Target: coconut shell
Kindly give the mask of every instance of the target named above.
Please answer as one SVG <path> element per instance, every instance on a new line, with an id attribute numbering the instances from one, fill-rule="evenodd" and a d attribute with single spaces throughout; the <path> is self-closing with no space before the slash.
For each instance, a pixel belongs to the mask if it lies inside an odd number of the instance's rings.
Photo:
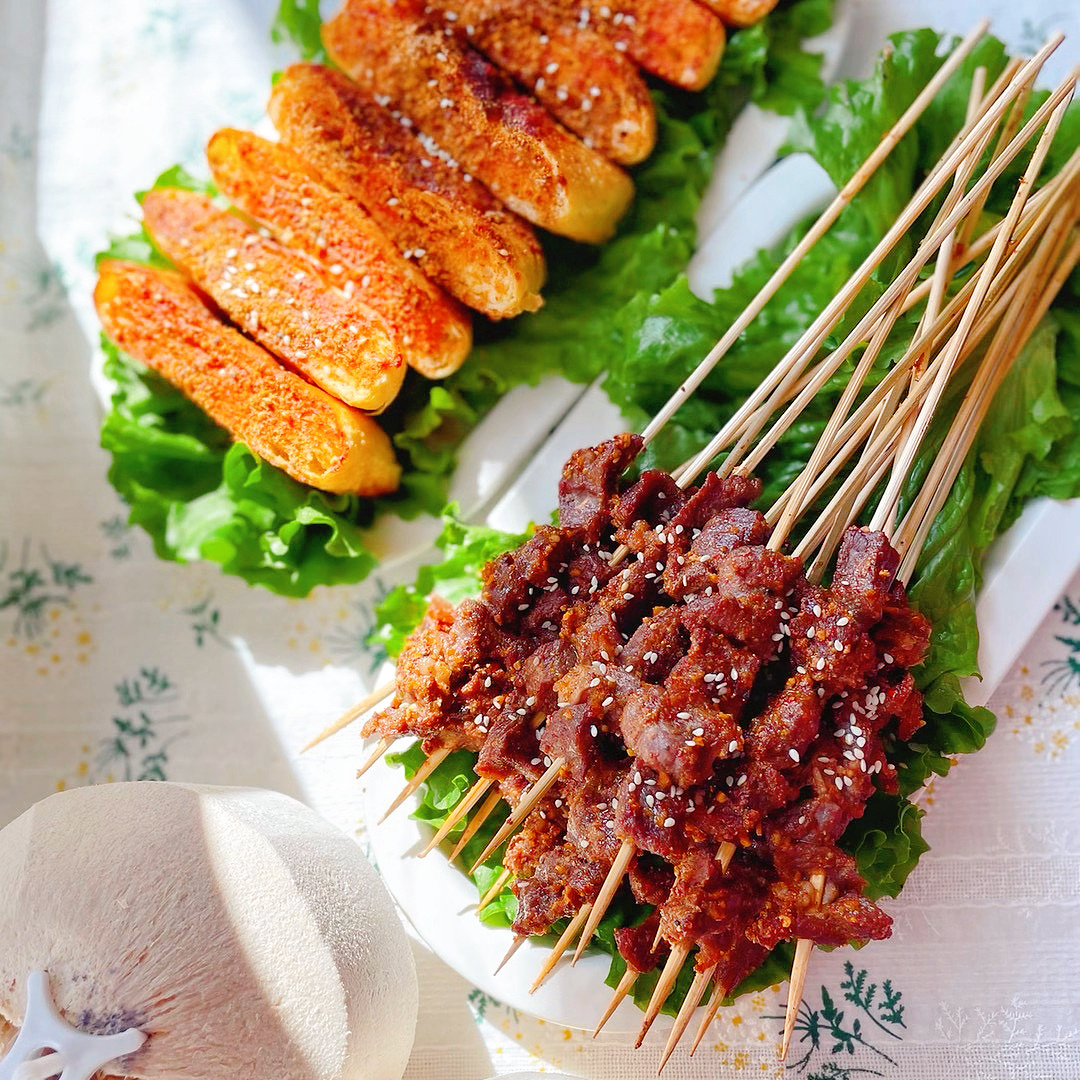
<path id="1" fill-rule="evenodd" d="M 391 898 L 355 842 L 292 798 L 268 791 L 145 781 L 72 789 L 44 799 L 0 832 L 0 1027 L 22 1025 L 27 973 L 46 970 L 57 1009 L 73 1027 L 101 1035 L 136 1026 L 149 1036 L 141 1049 L 107 1068 L 108 1073 L 157 1080 L 219 1080 L 223 1077 L 286 1080 L 395 1080 L 403 1074 L 414 1040 L 418 993 L 412 954 Z"/>

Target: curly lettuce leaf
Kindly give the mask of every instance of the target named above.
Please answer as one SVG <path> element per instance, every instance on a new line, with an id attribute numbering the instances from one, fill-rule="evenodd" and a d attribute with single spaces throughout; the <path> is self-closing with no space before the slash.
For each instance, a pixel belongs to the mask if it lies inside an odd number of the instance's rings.
<path id="1" fill-rule="evenodd" d="M 320 0 L 281 0 L 271 27 L 271 38 L 276 44 L 289 43 L 295 48 L 300 59 L 318 63 L 326 62 L 327 57 L 321 35 L 322 18 L 320 12 Z"/>
<path id="2" fill-rule="evenodd" d="M 444 555 L 439 562 L 422 566 L 413 584 L 397 586 L 389 592 L 377 606 L 375 612 L 377 627 L 369 641 L 385 650 L 391 658 L 397 658 L 407 636 L 420 622 L 426 610 L 429 596 L 436 593 L 448 602 L 455 604 L 479 591 L 481 571 L 486 564 L 504 552 L 520 546 L 530 535 L 508 533 L 482 525 L 470 525 L 458 519 L 456 506 L 451 504 L 443 514 L 443 528 L 435 543 Z"/>

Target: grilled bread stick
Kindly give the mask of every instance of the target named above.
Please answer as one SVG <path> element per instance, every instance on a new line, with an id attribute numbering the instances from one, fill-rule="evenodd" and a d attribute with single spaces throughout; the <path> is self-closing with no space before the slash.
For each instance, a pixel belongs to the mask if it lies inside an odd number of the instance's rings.
<path id="1" fill-rule="evenodd" d="M 474 45 L 476 49 L 513 77 L 581 140 L 615 162 L 628 166 L 641 161 L 652 151 L 656 137 L 656 116 L 652 98 L 637 66 L 606 37 L 593 30 L 569 24 L 530 0 L 439 0 L 428 7 L 440 15 L 445 26 Z"/>
<path id="2" fill-rule="evenodd" d="M 276 238 L 313 256 L 328 269 L 348 297 L 354 295 L 388 321 L 396 333 L 398 345 L 406 362 L 428 378 L 442 378 L 458 369 L 470 350 L 472 337 L 469 311 L 430 281 L 404 257 L 360 205 L 331 188 L 311 173 L 302 160 L 285 147 L 244 131 L 224 129 L 212 136 L 206 151 L 214 181 L 233 203 L 253 218 L 270 227 Z"/>
<path id="3" fill-rule="evenodd" d="M 617 49 L 626 53 L 645 70 L 668 82 L 692 90 L 700 90 L 711 80 L 717 69 L 726 43 L 726 32 L 723 21 L 696 0 L 620 0 L 612 4 L 590 0 L 537 0 L 538 7 L 560 13 L 567 23 L 589 27 L 609 37 Z"/>
<path id="4" fill-rule="evenodd" d="M 446 34 L 444 19 L 427 14 L 424 0 L 348 0 L 336 16 L 323 26 L 323 40 L 329 54 L 366 92 L 383 97 L 450 153 L 509 207 L 543 229 L 583 242 L 597 243 L 609 238 L 633 198 L 633 185 L 627 173 L 597 151 L 586 146 L 532 98 L 521 92 L 507 75 L 466 43 Z"/>
<path id="5" fill-rule="evenodd" d="M 738 27 L 750 26 L 760 21 L 776 7 L 777 0 L 699 0 L 721 18 L 726 25 Z"/>
<path id="6" fill-rule="evenodd" d="M 398 486 L 400 471 L 388 436 L 371 417 L 342 403 L 280 364 L 269 352 L 253 342 L 214 314 L 179 274 L 112 259 L 101 264 L 93 298 L 106 335 L 122 350 L 160 374 L 257 455 L 299 481 L 325 491 L 373 496 L 390 492 Z"/>
<path id="7" fill-rule="evenodd" d="M 336 189 L 359 202 L 399 247 L 429 277 L 468 306 L 498 320 L 538 308 L 545 270 L 542 248 L 528 223 L 505 208 L 481 183 L 465 173 L 450 156 L 431 141 L 415 134 L 406 118 L 396 117 L 365 95 L 342 74 L 319 65 L 297 64 L 286 69 L 275 84 L 269 104 L 270 116 L 285 143 Z"/>
<path id="8" fill-rule="evenodd" d="M 389 324 L 366 305 L 345 295 L 316 261 L 269 238 L 197 192 L 163 188 L 149 191 L 143 201 L 144 223 L 155 244 L 197 283 L 238 326 L 288 364 L 346 403 L 373 413 L 386 407 L 398 392 L 406 370 Z"/>

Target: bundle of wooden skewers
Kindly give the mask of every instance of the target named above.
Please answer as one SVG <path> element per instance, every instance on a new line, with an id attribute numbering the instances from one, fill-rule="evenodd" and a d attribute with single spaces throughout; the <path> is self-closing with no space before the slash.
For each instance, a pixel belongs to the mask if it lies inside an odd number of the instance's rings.
<path id="1" fill-rule="evenodd" d="M 560 488 L 560 524 L 541 527 L 524 547 L 485 568 L 483 595 L 454 609 L 436 598 L 399 659 L 396 677 L 325 731 L 320 740 L 394 697 L 363 729 L 379 739 L 362 772 L 405 735 L 420 738 L 426 759 L 386 813 L 399 807 L 456 748 L 477 751 L 476 778 L 422 852 L 455 838 L 453 860 L 503 802 L 510 813 L 472 864 L 474 870 L 505 847 L 502 872 L 480 906 L 510 883 L 519 901 L 515 945 L 568 919 L 534 986 L 540 986 L 571 946 L 580 958 L 618 891 L 628 886 L 655 910 L 623 953 L 628 964 L 602 1025 L 649 965 L 663 965 L 638 1035 L 639 1046 L 687 962 L 696 970 L 662 1054 L 662 1070 L 709 990 L 694 1049 L 737 982 L 780 940 L 795 943 L 781 1056 L 787 1054 L 812 946 L 886 936 L 888 918 L 859 893 L 854 866 L 828 831 L 859 816 L 874 787 L 896 782 L 885 748 L 910 737 L 922 719 L 911 677 L 930 631 L 903 591 L 997 391 L 1080 257 L 1080 151 L 1040 186 L 1040 174 L 1076 87 L 1074 71 L 1032 112 L 1028 107 L 1036 78 L 1062 38 L 1052 38 L 1029 61 L 1012 61 L 992 86 L 976 71 L 965 123 L 887 234 L 769 375 L 701 452 L 670 475 L 652 472 L 620 488 L 621 476 L 746 329 L 976 47 L 988 27 L 979 25 L 965 38 L 705 359 L 643 431 L 573 455 Z M 765 511 L 752 509 L 755 471 L 807 405 L 846 363 L 854 370 L 804 469 Z M 913 255 L 834 349 L 824 343 L 896 246 L 921 221 Z M 1024 166 L 1006 214 L 988 225 L 983 212 L 992 188 L 1017 158 Z M 689 660 L 727 656 L 731 667 L 694 674 L 708 689 L 676 702 Z M 898 358 L 886 366 L 883 353 L 900 316 L 921 307 L 918 328 Z M 542 849 L 560 852 L 564 889 L 539 896 L 546 869 L 534 855 Z M 941 441 L 915 490 L 908 477 L 934 422 Z M 690 636 L 663 669 L 661 631 L 677 642 L 679 629 Z M 772 913 L 736 910 L 737 889 Z M 581 822 L 583 797 L 593 799 L 588 827 Z M 754 791 L 763 776 L 782 794 Z M 874 701 L 848 708 L 868 688 Z M 588 867 L 572 852 L 588 846 Z M 729 928 L 714 914 L 732 911 Z"/>

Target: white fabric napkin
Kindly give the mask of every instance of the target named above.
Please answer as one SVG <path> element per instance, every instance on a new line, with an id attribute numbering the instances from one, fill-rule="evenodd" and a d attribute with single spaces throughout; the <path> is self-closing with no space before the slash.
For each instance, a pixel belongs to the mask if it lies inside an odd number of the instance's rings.
<path id="1" fill-rule="evenodd" d="M 93 379 L 98 329 L 91 309 L 92 257 L 110 231 L 126 231 L 135 210 L 132 194 L 177 160 L 199 173 L 205 140 L 217 126 L 260 124 L 271 71 L 291 58 L 269 42 L 271 0 L 55 0 L 47 5 L 0 2 L 0 826 L 58 787 L 123 779 L 156 778 L 264 786 L 294 795 L 363 840 L 362 810 L 354 777 L 361 747 L 349 731 L 302 756 L 300 747 L 375 684 L 379 659 L 364 645 L 377 597 L 416 568 L 410 559 L 358 586 L 319 590 L 303 601 L 284 600 L 200 565 L 177 566 L 155 559 L 146 536 L 125 524 L 125 509 L 105 478 L 109 457 L 97 447 L 100 410 Z M 665 1070 L 675 1080 L 733 1074 L 824 1078 L 1063 1078 L 1080 1073 L 1080 576 L 1043 623 L 993 700 L 1000 726 L 988 746 L 926 792 L 926 834 L 933 846 L 890 911 L 896 921 L 894 937 L 865 949 L 815 953 L 788 1067 L 778 1064 L 774 1047 L 787 987 L 755 995 L 722 1012 L 698 1055 L 676 1054 Z M 635 1053 L 624 1036 L 588 1034 L 533 1019 L 479 993 L 418 944 L 422 987 L 421 1020 L 409 1080 L 467 1080 L 534 1067 L 611 1080 L 655 1075 L 656 1039 Z M 1028 47 L 1056 20 L 1075 27 L 1076 17 L 1053 4 L 939 4 L 854 2 L 854 28 L 843 71 L 864 73 L 887 30 L 926 23 L 966 30 L 984 7 L 1013 46 Z M 1075 538 L 1064 538 L 1062 557 L 1077 559 Z"/>

